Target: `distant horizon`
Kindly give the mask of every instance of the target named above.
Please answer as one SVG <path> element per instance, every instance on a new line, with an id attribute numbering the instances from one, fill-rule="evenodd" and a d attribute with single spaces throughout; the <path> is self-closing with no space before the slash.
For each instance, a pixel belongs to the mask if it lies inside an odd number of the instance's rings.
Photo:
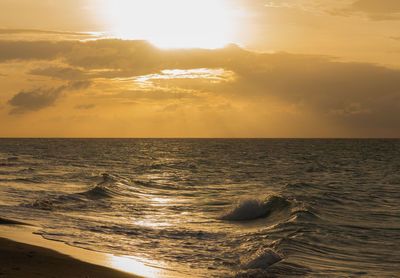
<path id="1" fill-rule="evenodd" d="M 337 139 L 350 140 L 354 139 L 356 140 L 360 140 L 367 139 L 365 140 L 373 139 L 377 140 L 396 139 L 394 140 L 400 139 L 400 137 L 0 137 L 0 141 L 2 139 L 286 139 L 329 139 Z"/>

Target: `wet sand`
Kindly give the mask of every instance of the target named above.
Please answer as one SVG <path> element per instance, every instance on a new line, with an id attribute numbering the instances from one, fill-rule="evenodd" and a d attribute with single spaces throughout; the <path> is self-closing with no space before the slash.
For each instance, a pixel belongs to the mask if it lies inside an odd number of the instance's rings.
<path id="1" fill-rule="evenodd" d="M 30 224 L 17 221 L 3 218 L 0 217 L 0 226 L 1 224 L 6 225 L 30 225 Z"/>
<path id="2" fill-rule="evenodd" d="M 32 277 L 55 278 L 69 278 L 73 277 L 80 278 L 133 278 L 141 277 L 132 274 L 126 273 L 102 266 L 81 261 L 70 256 L 62 254 L 50 249 L 33 245 L 17 242 L 0 236 L 0 278 L 28 278 Z M 29 225 L 29 224 L 4 218 L 0 218 L 0 229 L 6 229 L 7 226 Z"/>
<path id="3" fill-rule="evenodd" d="M 35 277 L 52 278 L 69 278 L 73 277 L 92 278 L 127 278 L 140 277 L 104 267 L 80 261 L 66 255 L 61 254 L 52 250 L 27 244 L 19 243 L 6 239 L 0 237 L 0 278 L 8 277 L 23 278 Z"/>

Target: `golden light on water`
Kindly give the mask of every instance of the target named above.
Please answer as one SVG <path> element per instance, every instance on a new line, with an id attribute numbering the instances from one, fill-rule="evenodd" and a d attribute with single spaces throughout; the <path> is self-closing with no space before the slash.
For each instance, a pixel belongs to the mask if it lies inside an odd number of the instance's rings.
<path id="1" fill-rule="evenodd" d="M 144 1 L 140 0 L 107 0 L 102 7 L 102 12 L 104 19 L 109 27 L 112 35 L 124 39 L 143 39 L 149 41 L 158 47 L 163 48 L 215 48 L 222 47 L 227 44 L 234 41 L 235 31 L 236 30 L 233 17 L 233 11 L 228 4 L 228 0 L 148 0 Z"/>
<path id="2" fill-rule="evenodd" d="M 163 269 L 151 267 L 142 262 L 138 261 L 136 258 L 110 255 L 108 263 L 114 268 L 125 272 L 140 275 L 146 277 L 168 277 Z M 155 262 L 148 262 L 151 263 Z"/>

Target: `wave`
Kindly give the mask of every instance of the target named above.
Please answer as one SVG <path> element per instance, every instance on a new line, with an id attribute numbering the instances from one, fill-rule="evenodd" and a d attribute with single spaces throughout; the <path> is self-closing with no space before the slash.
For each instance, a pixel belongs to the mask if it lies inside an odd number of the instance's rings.
<path id="1" fill-rule="evenodd" d="M 310 222 L 314 222 L 315 220 L 319 220 L 319 218 L 315 211 L 311 208 L 310 207 L 306 208 L 305 206 L 301 206 L 301 207 L 294 208 L 291 213 L 291 216 L 295 216 L 295 220 L 300 221 Z"/>
<path id="2" fill-rule="evenodd" d="M 3 167 L 12 167 L 20 165 L 17 163 L 4 162 L 0 162 L 0 166 Z"/>
<path id="3" fill-rule="evenodd" d="M 249 257 L 246 256 L 245 258 L 241 260 L 241 263 L 240 268 L 243 269 L 259 269 L 257 268 L 265 269 L 278 262 L 282 260 L 282 257 L 273 250 L 271 249 L 267 249 L 263 250 L 261 249 L 256 252 L 256 253 Z"/>
<path id="4" fill-rule="evenodd" d="M 39 177 L 29 177 L 25 178 L 17 178 L 12 181 L 26 183 L 31 183 L 38 184 L 43 183 L 43 179 Z"/>
<path id="5" fill-rule="evenodd" d="M 85 191 L 77 194 L 83 195 L 90 199 L 114 198 L 121 197 L 129 197 L 127 198 L 137 197 L 137 194 L 141 193 L 137 183 L 125 178 L 119 176 L 106 173 L 102 173 L 101 176 L 101 180 L 95 186 Z"/>
<path id="6" fill-rule="evenodd" d="M 306 170 L 306 172 L 310 173 L 317 172 L 323 172 L 327 170 L 327 167 L 321 163 L 317 161 L 315 161 L 311 163 Z"/>
<path id="7" fill-rule="evenodd" d="M 237 221 L 241 221 L 250 220 L 267 217 L 272 213 L 282 210 L 289 207 L 291 203 L 283 197 L 274 195 L 268 196 L 265 200 L 253 199 L 248 199 L 240 201 L 234 208 L 227 213 L 220 218 L 224 220 Z"/>
<path id="8" fill-rule="evenodd" d="M 9 167 L 18 166 L 19 164 L 19 158 L 15 156 L 11 156 L 13 157 L 1 158 L 0 156 L 0 166 L 5 167 Z"/>
<path id="9" fill-rule="evenodd" d="M 6 159 L 8 160 L 6 161 L 12 162 L 17 161 L 20 159 L 17 157 L 10 157 Z"/>
<path id="10" fill-rule="evenodd" d="M 92 207 L 99 201 L 100 206 L 100 201 L 121 196 L 127 196 L 132 197 L 132 193 L 135 189 L 131 189 L 129 185 L 124 184 L 118 177 L 105 173 L 101 175 L 101 181 L 86 191 L 64 195 L 52 196 L 47 196 L 46 198 L 42 198 L 29 203 L 25 203 L 21 206 L 36 208 L 35 209 L 47 210 L 62 209 L 82 209 Z"/>
<path id="11" fill-rule="evenodd" d="M 32 177 L 28 178 L 1 178 L 0 181 L 3 182 L 21 183 L 28 184 L 39 184 L 43 182 L 43 180 L 39 177 Z M 6 176 L 15 174 L 17 172 L 12 172 L 0 171 L 0 175 Z"/>
<path id="12" fill-rule="evenodd" d="M 42 210 L 53 210 L 54 206 L 54 201 L 53 201 L 50 199 L 41 199 L 28 203 L 24 203 L 20 205 L 24 207 L 29 207 Z"/>
<path id="13" fill-rule="evenodd" d="M 245 278 L 252 277 L 256 278 L 258 277 L 262 278 L 267 277 L 305 277 L 310 270 L 306 267 L 293 263 L 286 261 L 286 257 L 278 251 L 272 248 L 267 248 L 265 249 L 261 248 L 254 253 L 243 257 L 240 261 L 239 269 L 234 277 L 237 278 Z"/>
<path id="14" fill-rule="evenodd" d="M 114 177 L 106 173 L 102 173 L 102 178 L 103 180 L 90 189 L 84 192 L 78 193 L 79 194 L 84 195 L 92 199 L 103 198 L 112 198 L 114 194 L 110 187 L 113 186 L 111 185 L 117 181 L 117 180 L 113 178 Z"/>

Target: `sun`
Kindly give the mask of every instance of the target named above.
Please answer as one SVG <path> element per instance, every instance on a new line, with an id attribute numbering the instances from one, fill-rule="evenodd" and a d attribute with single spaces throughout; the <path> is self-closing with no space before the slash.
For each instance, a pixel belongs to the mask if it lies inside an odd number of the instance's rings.
<path id="1" fill-rule="evenodd" d="M 107 0 L 102 7 L 102 13 L 105 21 L 110 30 L 111 35 L 125 39 L 143 39 L 149 41 L 158 47 L 163 48 L 218 48 L 234 41 L 235 29 L 235 22 L 233 18 L 233 10 L 229 5 L 227 0 Z"/>

